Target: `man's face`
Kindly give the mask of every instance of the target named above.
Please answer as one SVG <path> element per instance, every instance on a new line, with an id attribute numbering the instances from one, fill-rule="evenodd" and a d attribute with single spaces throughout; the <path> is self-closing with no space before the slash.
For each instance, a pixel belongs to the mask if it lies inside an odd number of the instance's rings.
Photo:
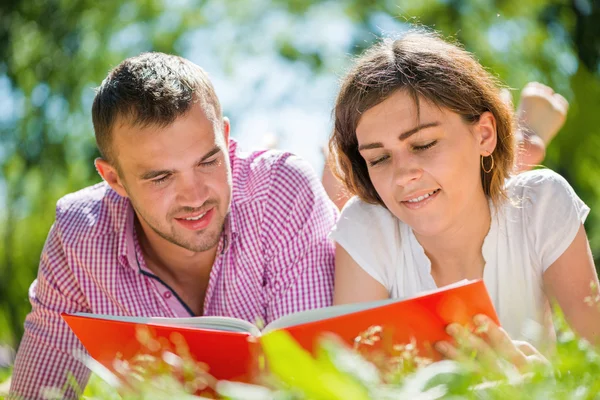
<path id="1" fill-rule="evenodd" d="M 185 115 L 179 117 L 168 127 L 137 127 L 117 121 L 112 133 L 112 149 L 119 166 L 118 182 L 125 192 L 120 194 L 129 197 L 146 235 L 156 235 L 166 241 L 193 252 L 202 252 L 215 248 L 221 235 L 231 199 L 231 178 L 228 148 L 229 125 L 226 118 L 220 127 L 208 119 L 201 105 L 196 102 Z"/>

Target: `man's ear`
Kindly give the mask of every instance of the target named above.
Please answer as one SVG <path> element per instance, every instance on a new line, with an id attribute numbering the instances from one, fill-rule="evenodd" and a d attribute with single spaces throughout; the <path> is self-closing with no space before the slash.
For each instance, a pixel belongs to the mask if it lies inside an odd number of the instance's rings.
<path id="1" fill-rule="evenodd" d="M 223 136 L 226 148 L 229 148 L 229 144 L 230 126 L 230 122 L 228 118 L 226 117 L 223 118 L 223 123 L 222 128 Z"/>
<path id="2" fill-rule="evenodd" d="M 486 156 L 494 152 L 497 142 L 497 131 L 496 120 L 494 116 L 491 112 L 487 111 L 482 113 L 476 125 L 477 139 L 478 137 L 481 155 Z"/>
<path id="3" fill-rule="evenodd" d="M 94 162 L 97 171 L 101 176 L 111 187 L 116 192 L 123 197 L 128 197 L 127 192 L 115 167 L 105 160 L 101 158 L 96 158 Z"/>

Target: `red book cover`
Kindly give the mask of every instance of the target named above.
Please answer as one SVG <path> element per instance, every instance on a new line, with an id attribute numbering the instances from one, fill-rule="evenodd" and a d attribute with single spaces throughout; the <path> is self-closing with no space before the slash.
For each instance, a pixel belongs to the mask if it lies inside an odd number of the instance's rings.
<path id="1" fill-rule="evenodd" d="M 225 331 L 149 323 L 139 323 L 109 319 L 104 319 L 102 315 L 93 316 L 78 314 L 71 315 L 63 314 L 63 318 L 82 343 L 92 358 L 114 372 L 113 361 L 117 358 L 123 360 L 129 360 L 137 354 L 151 352 L 141 344 L 136 333 L 137 329 L 141 326 L 146 326 L 154 339 L 161 339 L 162 344 L 167 344 L 173 349 L 177 340 L 174 335 L 180 334 L 185 341 L 190 353 L 197 361 L 205 363 L 209 366 L 209 373 L 219 379 L 248 381 L 253 362 L 252 345 L 257 346 L 256 340 L 252 340 L 253 336 L 248 332 L 229 332 Z"/>
<path id="2" fill-rule="evenodd" d="M 496 324 L 500 325 L 496 312 L 482 279 L 457 286 L 439 289 L 433 292 L 409 299 L 397 301 L 343 315 L 285 328 L 301 346 L 310 351 L 314 351 L 315 341 L 322 332 L 330 332 L 335 334 L 351 346 L 359 334 L 374 326 L 380 326 L 388 336 L 385 338 L 394 344 L 407 344 L 414 340 L 420 355 L 428 358 L 439 359 L 441 355 L 431 347 L 436 341 L 451 339 L 444 329 L 451 323 L 458 323 L 464 326 L 472 326 L 472 318 L 478 314 L 484 314 L 491 318 Z"/>
<path id="3" fill-rule="evenodd" d="M 266 326 L 263 332 L 283 329 L 288 331 L 302 347 L 311 352 L 315 350 L 316 340 L 326 332 L 335 334 L 352 346 L 356 337 L 371 327 L 379 326 L 389 334 L 388 340 L 395 344 L 415 342 L 421 356 L 438 359 L 439 355 L 430 346 L 437 341 L 450 339 L 444 330 L 448 324 L 454 322 L 464 325 L 471 324 L 473 316 L 483 313 L 499 324 L 498 318 L 483 282 L 479 280 L 446 287 L 410 299 L 375 302 L 331 307 L 288 315 Z M 118 358 L 128 360 L 138 353 L 148 351 L 137 339 L 136 330 L 139 326 L 146 326 L 154 338 L 172 345 L 180 335 L 186 342 L 190 353 L 196 360 L 209 365 L 209 373 L 218 379 L 249 381 L 257 369 L 257 359 L 260 331 L 247 322 L 230 318 L 202 317 L 181 319 L 120 317 L 89 314 L 62 314 L 64 319 L 93 358 L 114 372 L 113 359 Z M 230 331 L 233 323 L 238 323 L 236 332 Z M 228 331 L 219 329 L 219 320 Z M 191 320 L 197 321 L 196 326 L 189 326 Z M 213 322 L 203 327 L 202 323 L 209 320 Z M 188 322 L 188 326 L 182 326 L 182 321 Z"/>

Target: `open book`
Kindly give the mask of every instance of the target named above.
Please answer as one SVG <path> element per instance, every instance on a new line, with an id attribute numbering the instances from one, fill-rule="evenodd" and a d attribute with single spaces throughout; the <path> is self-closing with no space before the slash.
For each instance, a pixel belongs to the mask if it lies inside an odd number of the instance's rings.
<path id="1" fill-rule="evenodd" d="M 260 336 L 275 330 L 287 330 L 307 351 L 313 351 L 318 337 L 325 332 L 334 333 L 351 346 L 360 334 L 374 326 L 379 326 L 389 333 L 394 344 L 405 344 L 415 340 L 421 356 L 439 358 L 430 345 L 437 341 L 450 339 L 444 329 L 451 322 L 469 325 L 476 314 L 485 314 L 498 324 L 498 318 L 482 280 L 474 281 L 463 281 L 407 299 L 393 299 L 328 307 L 288 315 L 271 322 L 262 331 L 247 321 L 225 317 L 157 318 L 114 316 L 81 313 L 61 315 L 92 357 L 109 369 L 114 370 L 113 361 L 118 356 L 122 359 L 129 359 L 144 349 L 135 337 L 138 325 L 147 326 L 155 337 L 172 341 L 175 332 L 181 335 L 187 343 L 191 355 L 209 366 L 209 371 L 215 378 L 248 381 L 255 370 L 252 366 L 260 349 Z"/>

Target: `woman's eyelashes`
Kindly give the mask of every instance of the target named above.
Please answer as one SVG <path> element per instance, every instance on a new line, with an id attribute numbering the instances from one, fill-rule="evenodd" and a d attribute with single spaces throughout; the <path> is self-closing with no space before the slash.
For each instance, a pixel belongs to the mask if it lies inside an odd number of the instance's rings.
<path id="1" fill-rule="evenodd" d="M 412 147 L 414 151 L 423 151 L 428 149 L 436 145 L 437 144 L 437 140 L 435 140 L 423 145 L 413 145 Z"/>
<path id="2" fill-rule="evenodd" d="M 369 161 L 368 162 L 370 167 L 373 167 L 381 163 L 389 158 L 389 156 L 385 155 L 386 156 L 381 156 Z"/>
<path id="3" fill-rule="evenodd" d="M 414 152 L 421 152 L 429 149 L 435 146 L 438 142 L 436 139 L 432 141 L 422 145 L 411 145 L 411 150 Z M 377 165 L 381 164 L 386 161 L 389 160 L 390 156 L 388 155 L 382 155 L 367 161 L 369 166 L 369 167 L 373 167 Z"/>

